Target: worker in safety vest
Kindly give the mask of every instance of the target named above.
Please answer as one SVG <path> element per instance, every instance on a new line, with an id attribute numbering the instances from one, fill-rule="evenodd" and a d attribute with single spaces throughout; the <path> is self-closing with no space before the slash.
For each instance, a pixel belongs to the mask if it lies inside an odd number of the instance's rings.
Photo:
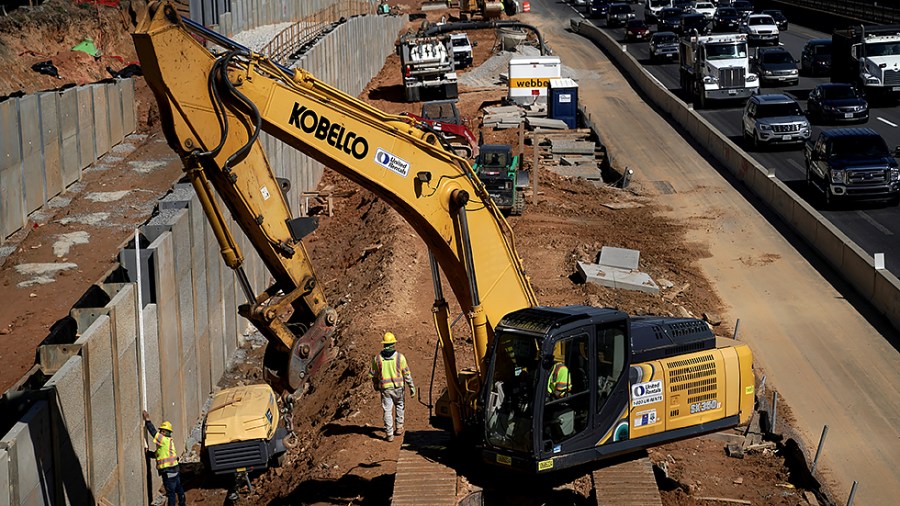
<path id="1" fill-rule="evenodd" d="M 571 379 L 568 367 L 560 361 L 555 361 L 549 377 L 547 388 L 548 393 L 551 397 L 556 399 L 564 397 L 568 394 L 571 389 Z"/>
<path id="2" fill-rule="evenodd" d="M 383 350 L 373 358 L 369 372 L 369 376 L 375 390 L 381 392 L 382 407 L 384 412 L 384 423 L 387 441 L 394 441 L 394 434 L 399 435 L 403 434 L 404 414 L 404 383 L 408 385 L 412 396 L 416 396 L 416 391 L 407 362 L 406 357 L 394 349 L 397 341 L 393 333 L 387 331 L 382 338 Z M 396 432 L 394 428 L 393 411 L 396 405 Z"/>
<path id="3" fill-rule="evenodd" d="M 172 437 L 172 424 L 165 420 L 157 431 L 150 419 L 148 411 L 142 411 L 148 433 L 153 437 L 153 441 L 156 446 L 155 457 L 159 474 L 162 478 L 168 501 L 168 506 L 176 506 L 176 493 L 179 506 L 185 506 L 186 502 L 185 493 L 180 480 L 179 469 L 179 464 L 174 441 Z"/>

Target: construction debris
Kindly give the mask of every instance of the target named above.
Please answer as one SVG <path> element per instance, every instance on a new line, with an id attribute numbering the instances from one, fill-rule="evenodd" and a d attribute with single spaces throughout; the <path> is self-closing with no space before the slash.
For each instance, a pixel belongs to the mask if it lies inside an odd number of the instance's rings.
<path id="1" fill-rule="evenodd" d="M 577 262 L 577 268 L 585 281 L 617 289 L 623 289 L 632 290 L 655 294 L 659 292 L 659 288 L 649 275 L 638 271 L 640 252 L 636 250 L 603 246 L 601 250 L 598 264 Z"/>

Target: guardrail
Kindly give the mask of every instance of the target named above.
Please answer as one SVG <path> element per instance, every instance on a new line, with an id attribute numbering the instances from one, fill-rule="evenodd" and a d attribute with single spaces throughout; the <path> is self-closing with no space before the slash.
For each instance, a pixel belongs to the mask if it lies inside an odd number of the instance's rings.
<path id="1" fill-rule="evenodd" d="M 900 6 L 895 2 L 888 0 L 877 1 L 873 0 L 866 1 L 854 0 L 772 0 L 766 3 L 784 5 L 813 10 L 833 15 L 837 15 L 864 22 L 883 24 L 900 24 Z"/>
<path id="2" fill-rule="evenodd" d="M 709 154 L 713 157 L 735 177 L 741 181 L 801 237 L 860 294 L 891 322 L 895 329 L 900 329 L 900 279 L 884 268 L 876 268 L 873 258 L 774 175 L 745 152 L 725 135 L 666 88 L 615 40 L 600 29 L 580 19 L 571 19 L 571 29 L 595 42 L 629 75 L 647 98 L 665 112 L 693 138 L 706 148 Z"/>
<path id="3" fill-rule="evenodd" d="M 347 19 L 353 16 L 368 14 L 374 14 L 372 5 L 364 2 L 354 1 L 341 1 L 290 26 L 276 35 L 269 43 L 264 46 L 260 52 L 279 64 L 286 64 L 288 58 L 306 45 L 312 42 L 336 22 L 341 19 Z"/>

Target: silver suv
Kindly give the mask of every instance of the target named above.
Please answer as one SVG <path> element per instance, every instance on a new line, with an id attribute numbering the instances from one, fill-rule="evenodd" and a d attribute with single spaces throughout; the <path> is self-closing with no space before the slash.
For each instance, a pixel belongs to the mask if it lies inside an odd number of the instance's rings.
<path id="1" fill-rule="evenodd" d="M 779 144 L 796 144 L 802 146 L 804 142 L 810 138 L 810 125 L 797 101 L 787 95 L 779 94 L 764 94 L 751 97 L 744 108 L 742 120 L 742 132 L 744 139 L 752 143 L 753 147 L 758 149 L 764 146 Z"/>

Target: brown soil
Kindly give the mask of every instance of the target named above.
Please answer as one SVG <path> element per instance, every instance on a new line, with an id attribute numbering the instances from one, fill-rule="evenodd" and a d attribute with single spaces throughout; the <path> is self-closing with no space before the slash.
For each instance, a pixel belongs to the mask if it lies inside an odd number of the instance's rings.
<path id="1" fill-rule="evenodd" d="M 433 371 L 435 336 L 431 319 L 432 288 L 426 248 L 408 224 L 382 201 L 335 173 L 326 172 L 321 186 L 332 186 L 336 198 L 334 217 L 321 217 L 321 226 L 306 242 L 329 300 L 339 313 L 339 356 L 311 385 L 299 402 L 294 421 L 302 444 L 289 453 L 285 466 L 254 477 L 254 489 L 246 504 L 389 504 L 400 440 L 390 443 L 382 440 L 380 403 L 366 380 L 366 371 L 384 330 L 398 335 L 399 349 L 408 356 L 421 398 L 407 401 L 407 430 L 428 429 L 428 405 L 443 389 L 442 366 Z M 710 282 L 697 273 L 696 260 L 708 256 L 705 246 L 684 240 L 691 225 L 671 222 L 647 195 L 566 179 L 542 171 L 538 204 L 530 200 L 523 216 L 510 219 L 522 257 L 542 305 L 585 304 L 616 307 L 631 313 L 660 315 L 722 313 L 722 304 Z M 53 322 L 65 315 L 84 290 L 113 267 L 119 247 L 130 238 L 133 228 L 149 218 L 152 205 L 180 175 L 177 160 L 148 175 L 134 173 L 127 162 L 133 157 L 172 159 L 154 122 L 152 97 L 140 80 L 137 93 L 143 127 L 150 134 L 129 157 L 101 172 L 89 172 L 73 192 L 70 205 L 54 210 L 13 239 L 17 250 L 4 262 L 0 277 L 6 302 L 0 310 L 0 359 L 0 387 L 7 388 L 31 366 L 35 348 Z M 66 52 L 85 36 L 91 35 L 105 53 L 133 59 L 127 9 L 74 7 L 62 0 L 50 0 L 41 7 L 0 22 L 0 58 L 8 69 L 0 79 L 0 94 L 57 87 L 59 81 L 30 71 L 32 61 L 51 58 L 67 82 L 82 83 L 104 77 L 106 63 Z M 653 462 L 664 462 L 673 481 L 663 495 L 665 505 L 700 504 L 699 496 L 750 500 L 755 504 L 796 504 L 804 502 L 790 483 L 783 456 L 772 454 L 749 455 L 743 460 L 726 458 L 720 440 L 692 439 L 651 450 Z M 12 267 L 22 262 L 58 262 L 50 250 L 55 236 L 67 230 L 57 219 L 96 211 L 100 205 L 83 198 L 87 192 L 138 188 L 149 190 L 133 193 L 126 207 L 117 209 L 115 226 L 91 229 L 91 244 L 75 246 L 67 256 L 80 267 L 49 285 L 16 288 L 23 279 Z M 592 261 L 602 245 L 640 249 L 642 270 L 674 284 L 660 296 L 616 291 L 571 281 L 576 260 Z M 387 112 L 417 111 L 419 105 L 403 103 L 395 54 L 360 97 Z M 190 503 L 221 503 L 228 483 L 205 475 L 186 476 Z M 460 491 L 503 486 L 475 464 L 475 456 L 462 452 L 455 460 L 461 470 Z M 498 92 L 461 90 L 460 107 L 470 126 L 479 126 L 481 104 L 499 100 Z M 520 485 L 504 490 L 500 504 L 560 504 L 547 493 L 523 493 Z M 224 385 L 259 380 L 258 362 L 240 365 L 222 381 Z M 477 42 L 476 65 L 489 57 L 495 39 L 491 32 L 469 33 Z M 516 131 L 484 131 L 484 142 L 516 144 Z M 459 339 L 461 362 L 472 361 L 464 323 L 453 328 Z M 603 204 L 631 202 L 635 207 L 612 210 Z M 574 488 L 584 495 L 589 487 L 582 478 Z M 409 12 L 422 1 L 403 1 Z M 525 145 L 525 160 L 532 160 L 531 146 Z M 434 22 L 445 12 L 435 11 L 428 14 Z M 20 54 L 40 47 L 40 56 Z M 730 336 L 731 329 L 723 327 L 717 333 Z"/>

